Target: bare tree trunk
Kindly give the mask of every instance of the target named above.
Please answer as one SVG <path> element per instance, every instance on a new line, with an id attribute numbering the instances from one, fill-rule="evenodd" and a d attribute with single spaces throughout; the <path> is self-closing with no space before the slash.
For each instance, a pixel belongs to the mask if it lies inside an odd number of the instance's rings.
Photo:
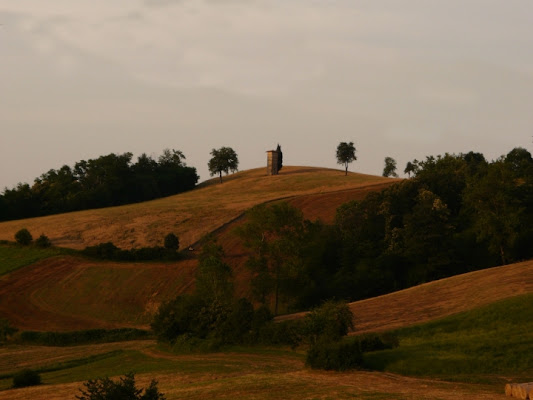
<path id="1" fill-rule="evenodd" d="M 219 174 L 220 183 L 222 183 L 222 171 L 220 171 Z"/>

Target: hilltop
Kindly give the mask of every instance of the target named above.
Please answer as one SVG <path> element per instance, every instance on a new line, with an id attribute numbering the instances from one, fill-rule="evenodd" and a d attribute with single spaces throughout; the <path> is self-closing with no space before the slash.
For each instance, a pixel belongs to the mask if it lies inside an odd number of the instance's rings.
<path id="1" fill-rule="evenodd" d="M 352 198 L 350 191 L 371 188 L 375 191 L 385 187 L 397 180 L 351 172 L 346 177 L 342 171 L 322 168 L 285 166 L 278 176 L 267 176 L 265 167 L 240 172 L 224 177 L 224 182 L 220 185 L 217 178 L 202 183 L 194 190 L 177 195 L 146 202 L 122 206 L 76 212 L 0 223 L 0 240 L 13 240 L 14 234 L 23 227 L 36 235 L 43 233 L 49 237 L 54 245 L 78 249 L 97 244 L 110 241 L 119 247 L 127 249 L 148 246 L 161 245 L 165 235 L 172 231 L 179 236 L 182 248 L 187 247 L 197 242 L 203 235 L 210 233 L 237 218 L 254 205 L 274 200 L 331 193 L 327 198 L 310 200 L 314 204 L 318 201 L 323 201 L 320 206 L 310 206 L 307 217 L 324 216 L 331 219 L 337 206 Z"/>

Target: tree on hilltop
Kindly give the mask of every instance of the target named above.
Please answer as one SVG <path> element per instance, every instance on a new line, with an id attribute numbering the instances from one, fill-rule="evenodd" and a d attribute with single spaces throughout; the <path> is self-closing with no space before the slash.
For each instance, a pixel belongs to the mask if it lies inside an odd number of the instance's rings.
<path id="1" fill-rule="evenodd" d="M 356 150 L 353 142 L 345 143 L 347 142 L 341 142 L 337 147 L 336 153 L 337 163 L 345 166 L 345 177 L 347 174 L 348 168 L 348 164 L 358 159 L 355 154 Z"/>
<path id="2" fill-rule="evenodd" d="M 382 176 L 387 177 L 392 177 L 396 178 L 399 176 L 396 172 L 396 162 L 393 158 L 389 157 L 385 157 L 385 165 Z"/>
<path id="3" fill-rule="evenodd" d="M 220 183 L 222 183 L 222 172 L 229 173 L 229 171 L 233 172 L 238 171 L 238 167 L 239 161 L 236 152 L 232 148 L 228 147 L 222 147 L 219 149 L 212 149 L 211 153 L 212 157 L 208 163 L 208 167 L 211 176 L 218 174 L 220 178 Z"/>

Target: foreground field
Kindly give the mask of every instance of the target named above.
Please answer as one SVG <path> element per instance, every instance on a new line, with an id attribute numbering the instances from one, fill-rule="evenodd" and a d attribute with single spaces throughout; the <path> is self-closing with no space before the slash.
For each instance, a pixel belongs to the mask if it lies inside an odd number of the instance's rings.
<path id="1" fill-rule="evenodd" d="M 335 208 L 346 198 L 344 191 L 378 185 L 382 188 L 398 180 L 375 176 L 352 173 L 345 177 L 342 171 L 329 169 L 305 167 L 291 167 L 287 166 L 276 176 L 266 176 L 266 168 L 261 168 L 240 172 L 224 178 L 224 184 L 218 184 L 218 179 L 206 182 L 195 190 L 174 196 L 137 204 L 76 212 L 30 219 L 0 223 L 0 240 L 13 240 L 14 234 L 20 229 L 25 227 L 36 236 L 44 233 L 49 237 L 54 245 L 80 249 L 90 245 L 111 241 L 119 247 L 127 249 L 134 247 L 161 245 L 165 235 L 172 231 L 179 236 L 183 249 L 194 243 L 204 235 L 218 229 L 239 216 L 254 205 L 268 201 L 306 195 L 339 192 L 339 200 L 335 200 L 335 196 L 328 198 L 328 214 L 334 213 Z"/>
<path id="2" fill-rule="evenodd" d="M 505 399 L 501 384 L 487 385 L 478 385 L 444 382 L 432 379 L 404 377 L 396 374 L 360 371 L 341 373 L 315 371 L 305 368 L 302 354 L 281 350 L 257 349 L 246 352 L 235 352 L 198 355 L 174 355 L 160 351 L 154 342 L 144 341 L 69 348 L 44 348 L 40 347 L 22 348 L 12 347 L 0 348 L 0 371 L 5 374 L 9 369 L 7 362 L 19 366 L 32 363 L 39 359 L 41 364 L 64 362 L 69 359 L 78 360 L 79 365 L 66 369 L 42 373 L 44 385 L 38 387 L 0 391 L 0 399 L 20 400 L 24 399 L 45 400 L 74 399 L 84 380 L 106 375 L 115 376 L 134 370 L 139 386 L 146 387 L 151 379 L 159 380 L 159 389 L 165 394 L 168 400 L 181 399 L 212 399 L 216 398 L 241 399 L 361 399 L 365 400 L 396 399 L 400 400 L 435 399 L 445 400 L 475 398 L 480 399 Z M 0 388 L 8 388 L 9 379 L 0 380 Z M 89 355 L 101 356 L 83 363 Z"/>

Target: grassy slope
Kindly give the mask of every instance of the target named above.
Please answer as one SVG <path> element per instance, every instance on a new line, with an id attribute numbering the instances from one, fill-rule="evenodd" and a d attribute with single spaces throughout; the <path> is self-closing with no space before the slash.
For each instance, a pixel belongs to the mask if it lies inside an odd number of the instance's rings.
<path id="1" fill-rule="evenodd" d="M 427 323 L 397 330 L 401 345 L 396 349 L 366 354 L 367 365 L 373 369 L 409 375 L 428 376 L 432 375 L 451 380 L 495 381 L 497 376 L 508 375 L 521 376 L 525 382 L 530 379 L 530 375 L 533 370 L 533 321 L 529 316 L 533 315 L 533 294 L 518 296 Z"/>
<path id="2" fill-rule="evenodd" d="M 110 241 L 123 248 L 140 247 L 148 245 L 161 245 L 165 235 L 170 232 L 176 233 L 180 238 L 182 247 L 186 247 L 200 239 L 204 234 L 209 233 L 242 214 L 246 210 L 254 205 L 267 201 L 299 195 L 314 194 L 354 189 L 365 186 L 386 183 L 393 183 L 393 179 L 352 173 L 346 176 L 339 170 L 305 167 L 284 167 L 278 176 L 266 176 L 266 168 L 261 168 L 241 172 L 225 177 L 224 184 L 218 184 L 216 179 L 205 183 L 193 191 L 157 200 L 125 206 L 83 211 L 30 219 L 0 223 L 0 240 L 11 240 L 19 229 L 24 227 L 34 234 L 46 234 L 54 245 L 75 248 L 83 248 L 89 245 Z"/>
<path id="3" fill-rule="evenodd" d="M 38 261 L 65 253 L 64 250 L 56 248 L 38 248 L 30 246 L 23 246 L 8 244 L 0 244 L 0 276 L 16 270 L 25 266 L 30 265 Z"/>

